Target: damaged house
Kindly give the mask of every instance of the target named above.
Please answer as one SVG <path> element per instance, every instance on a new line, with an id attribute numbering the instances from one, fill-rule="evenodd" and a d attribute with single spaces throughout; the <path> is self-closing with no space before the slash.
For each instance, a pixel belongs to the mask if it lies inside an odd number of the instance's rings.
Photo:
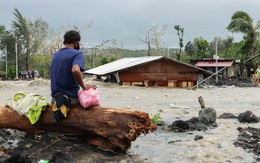
<path id="1" fill-rule="evenodd" d="M 196 86 L 197 82 L 201 81 L 208 76 L 212 75 L 214 73 L 198 67 L 185 63 L 169 58 L 161 56 L 146 56 L 142 57 L 137 57 L 123 58 L 106 64 L 86 71 L 83 73 L 89 75 L 94 75 L 105 80 L 109 82 L 116 82 L 122 85 L 131 86 L 131 85 L 146 86 L 157 86 L 180 87 L 191 87 Z"/>
<path id="2" fill-rule="evenodd" d="M 205 59 L 197 60 L 191 60 L 191 64 L 203 69 L 210 71 L 215 73 L 216 72 L 216 68 L 217 66 L 218 74 L 221 78 L 226 79 L 238 76 L 239 70 L 239 65 L 240 61 L 238 60 L 222 59 L 222 58 L 217 60 L 209 58 L 203 58 Z"/>

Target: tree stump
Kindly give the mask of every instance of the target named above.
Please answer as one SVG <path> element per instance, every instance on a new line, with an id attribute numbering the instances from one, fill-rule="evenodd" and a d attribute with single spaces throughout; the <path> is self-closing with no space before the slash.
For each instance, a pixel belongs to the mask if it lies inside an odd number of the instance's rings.
<path id="1" fill-rule="evenodd" d="M 205 104 L 203 99 L 202 96 L 199 96 L 198 99 L 199 102 L 202 110 L 203 109 L 205 108 Z"/>

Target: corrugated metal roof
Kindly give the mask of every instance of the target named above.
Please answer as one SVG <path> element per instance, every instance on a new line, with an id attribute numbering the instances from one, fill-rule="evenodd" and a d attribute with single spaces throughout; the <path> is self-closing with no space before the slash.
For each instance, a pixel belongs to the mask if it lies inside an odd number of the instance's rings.
<path id="1" fill-rule="evenodd" d="M 115 72 L 121 70 L 125 69 L 138 65 L 145 63 L 147 63 L 164 57 L 162 56 L 147 56 L 143 57 L 135 57 L 123 58 L 100 66 L 86 71 L 83 73 L 99 75 L 103 75 Z"/>
<path id="2" fill-rule="evenodd" d="M 83 73 L 97 75 L 104 75 L 109 74 L 126 69 L 128 68 L 147 63 L 164 58 L 183 65 L 197 69 L 205 73 L 206 74 L 213 74 L 213 72 L 205 70 L 201 68 L 173 59 L 162 56 L 145 56 L 143 57 L 135 57 L 123 58 L 100 66 L 89 70 L 87 70 Z"/>
<path id="3" fill-rule="evenodd" d="M 218 67 L 222 67 L 231 66 L 232 65 L 234 61 L 218 61 L 217 65 L 215 61 L 199 61 L 196 65 L 196 66 L 201 67 L 216 67 L 216 64 Z"/>

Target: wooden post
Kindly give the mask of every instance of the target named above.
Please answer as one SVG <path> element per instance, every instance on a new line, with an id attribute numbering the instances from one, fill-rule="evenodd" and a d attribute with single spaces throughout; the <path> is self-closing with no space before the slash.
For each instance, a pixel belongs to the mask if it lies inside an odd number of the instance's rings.
<path id="1" fill-rule="evenodd" d="M 199 102 L 202 110 L 203 109 L 205 108 L 205 104 L 203 99 L 202 96 L 199 96 L 198 99 Z"/>

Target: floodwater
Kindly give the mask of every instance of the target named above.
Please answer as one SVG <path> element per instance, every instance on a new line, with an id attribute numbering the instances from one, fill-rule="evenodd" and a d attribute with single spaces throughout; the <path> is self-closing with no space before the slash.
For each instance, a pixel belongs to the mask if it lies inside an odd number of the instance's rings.
<path id="1" fill-rule="evenodd" d="M 89 157 L 104 160 L 99 162 L 140 162 L 155 163 L 159 162 L 166 163 L 221 163 L 225 162 L 234 163 L 250 163 L 255 162 L 256 155 L 240 147 L 236 147 L 233 143 L 237 140 L 238 134 L 237 127 L 254 127 L 259 128 L 259 123 L 252 124 L 246 123 L 241 123 L 236 119 L 217 119 L 218 127 L 210 129 L 206 131 L 193 131 L 177 133 L 167 130 L 167 126 L 178 119 L 187 120 L 193 117 L 197 117 L 200 109 L 200 105 L 198 101 L 199 96 L 203 97 L 206 107 L 211 107 L 215 109 L 218 115 L 225 113 L 232 113 L 237 115 L 248 110 L 252 111 L 256 116 L 260 116 L 260 100 L 259 87 L 237 87 L 233 86 L 223 87 L 211 87 L 199 88 L 195 90 L 180 88 L 150 87 L 122 86 L 94 81 L 86 80 L 86 82 L 97 84 L 102 107 L 111 107 L 119 109 L 129 108 L 135 110 L 147 112 L 151 117 L 156 114 L 161 112 L 160 116 L 166 125 L 160 127 L 155 131 L 146 135 L 141 135 L 135 140 L 126 155 L 113 157 L 108 158 L 99 153 L 95 153 L 91 155 L 87 153 L 82 153 L 75 158 L 79 162 L 91 162 Z M 16 92 L 21 91 L 25 93 L 37 93 L 46 97 L 50 101 L 50 94 L 49 81 L 40 79 L 36 81 L 24 81 L 0 82 L 0 102 L 4 103 L 11 99 Z M 195 142 L 194 138 L 196 135 L 200 135 L 204 138 L 196 141 Z"/>

